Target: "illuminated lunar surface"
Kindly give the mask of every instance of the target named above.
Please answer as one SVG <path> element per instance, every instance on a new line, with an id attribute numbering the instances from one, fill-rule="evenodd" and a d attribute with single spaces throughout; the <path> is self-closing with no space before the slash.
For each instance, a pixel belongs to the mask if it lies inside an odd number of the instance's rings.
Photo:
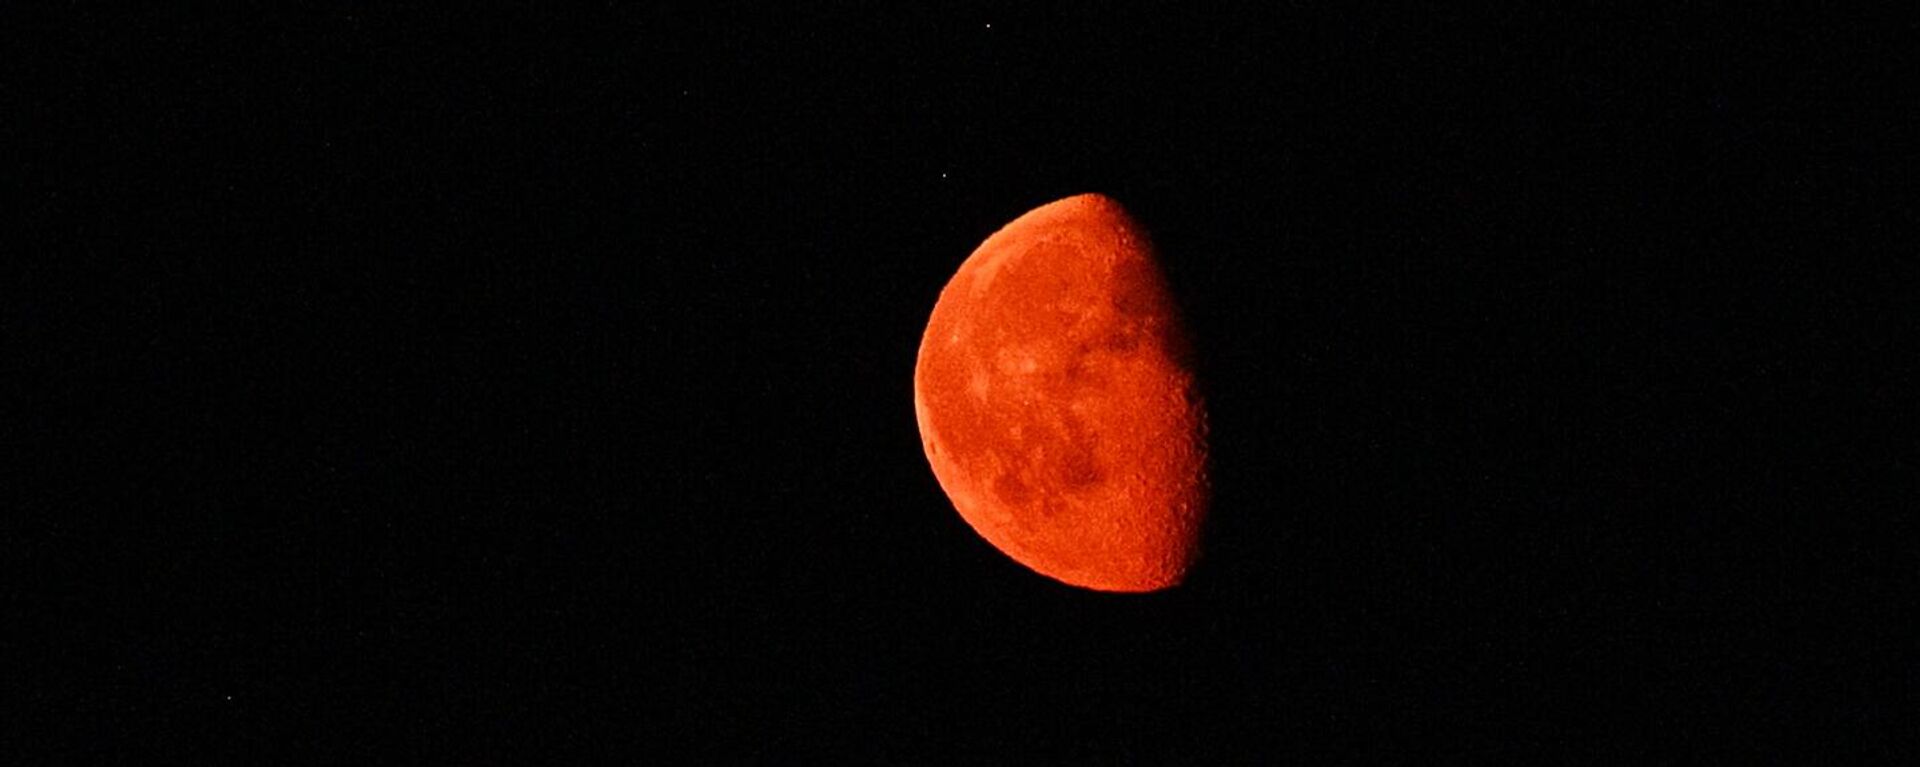
<path id="1" fill-rule="evenodd" d="M 1201 524 L 1209 503 L 1205 411 L 1189 361 L 1187 336 L 1149 236 L 1117 202 L 1092 193 L 1057 201 L 1028 212 L 992 235 L 969 256 L 940 294 L 922 339 L 914 376 L 916 414 L 925 452 L 940 485 L 969 525 L 1003 553 L 1037 572 L 1075 586 L 1104 591 L 1144 592 L 1179 584 L 1196 558 Z"/>

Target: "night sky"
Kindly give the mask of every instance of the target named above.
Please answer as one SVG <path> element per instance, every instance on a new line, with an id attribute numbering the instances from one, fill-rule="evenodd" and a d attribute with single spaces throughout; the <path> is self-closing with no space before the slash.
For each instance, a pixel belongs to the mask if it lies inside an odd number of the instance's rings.
<path id="1" fill-rule="evenodd" d="M 309 15 L 6 9 L 8 187 L 19 190 L 0 259 L 5 354 L 4 641 L 33 660 L 10 672 L 0 750 L 72 763 L 728 762 L 882 764 L 1001 760 L 1141 764 L 1519 757 L 1549 763 L 1805 753 L 1893 762 L 1911 747 L 1914 671 L 1911 636 L 1899 640 L 1916 494 L 1910 353 L 1917 275 L 1893 194 L 1913 189 L 1914 109 L 1886 86 L 1914 68 L 1911 28 L 1882 18 L 1552 11 L 1489 16 L 1270 8 L 1251 18 L 1189 10 L 1047 12 L 1025 4 L 960 12 L 524 7 L 448 14 L 349 4 Z M 1192 329 L 1211 413 L 1215 499 L 1203 562 L 1180 589 L 1132 597 L 1082 591 L 1033 574 L 983 542 L 950 507 L 922 454 L 912 404 L 913 357 L 938 291 L 980 240 L 1028 209 L 1082 191 L 1118 198 L 1154 233 Z"/>

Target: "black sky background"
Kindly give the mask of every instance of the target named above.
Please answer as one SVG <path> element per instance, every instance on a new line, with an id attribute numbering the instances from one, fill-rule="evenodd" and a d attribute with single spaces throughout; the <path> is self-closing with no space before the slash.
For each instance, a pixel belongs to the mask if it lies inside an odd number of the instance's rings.
<path id="1" fill-rule="evenodd" d="M 1625 12 L 1400 15 L 1286 8 L 1247 18 L 1168 7 L 1147 11 L 808 12 L 525 7 L 486 16 L 351 6 L 303 16 L 8 9 L 7 140 L 22 201 L 6 258 L 10 459 L 8 644 L 28 651 L 1 746 L 79 761 L 511 761 L 654 753 L 676 761 L 915 763 L 1025 755 L 1055 762 L 1396 761 L 1452 756 L 1641 760 L 1662 755 L 1892 755 L 1911 745 L 1912 645 L 1896 637 L 1912 555 L 1893 549 L 1915 499 L 1908 412 L 1914 267 L 1891 196 L 1912 186 L 1913 110 L 1886 86 L 1911 65 L 1911 27 L 1876 18 L 1701 18 Z M 1085 593 L 1028 573 L 975 536 L 949 507 L 920 453 L 909 388 L 919 334 L 941 286 L 980 239 L 1027 209 L 1086 190 L 1117 197 L 1153 230 L 1194 328 L 1211 406 L 1217 490 L 1206 560 L 1183 588 L 1143 597 Z"/>

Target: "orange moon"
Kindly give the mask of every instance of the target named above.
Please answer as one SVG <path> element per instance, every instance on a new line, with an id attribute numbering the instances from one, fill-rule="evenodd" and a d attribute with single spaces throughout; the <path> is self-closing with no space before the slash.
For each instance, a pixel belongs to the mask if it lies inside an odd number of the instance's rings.
<path id="1" fill-rule="evenodd" d="M 1068 584 L 1101 591 L 1146 593 L 1181 583 L 1198 554 L 1200 530 L 1209 502 L 1205 408 L 1190 362 L 1190 341 L 1148 233 L 1116 202 L 1102 195 L 1084 194 L 1050 203 L 1026 213 L 990 236 L 964 261 L 939 296 L 919 347 L 914 378 L 916 414 L 925 452 L 939 483 L 965 521 L 988 542 L 1029 569 Z"/>

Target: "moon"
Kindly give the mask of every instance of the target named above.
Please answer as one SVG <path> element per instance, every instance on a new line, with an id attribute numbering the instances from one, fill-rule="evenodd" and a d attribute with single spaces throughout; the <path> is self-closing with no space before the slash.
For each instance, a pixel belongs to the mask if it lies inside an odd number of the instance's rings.
<path id="1" fill-rule="evenodd" d="M 1110 592 L 1150 592 L 1179 585 L 1195 561 L 1209 500 L 1206 409 L 1191 366 L 1191 343 L 1149 235 L 1118 202 L 1098 194 L 1082 194 L 1037 207 L 992 234 L 963 262 L 937 299 L 919 347 L 914 375 L 915 410 L 925 453 L 940 486 L 970 527 L 1007 556 L 1040 574 L 1074 586 Z"/>

